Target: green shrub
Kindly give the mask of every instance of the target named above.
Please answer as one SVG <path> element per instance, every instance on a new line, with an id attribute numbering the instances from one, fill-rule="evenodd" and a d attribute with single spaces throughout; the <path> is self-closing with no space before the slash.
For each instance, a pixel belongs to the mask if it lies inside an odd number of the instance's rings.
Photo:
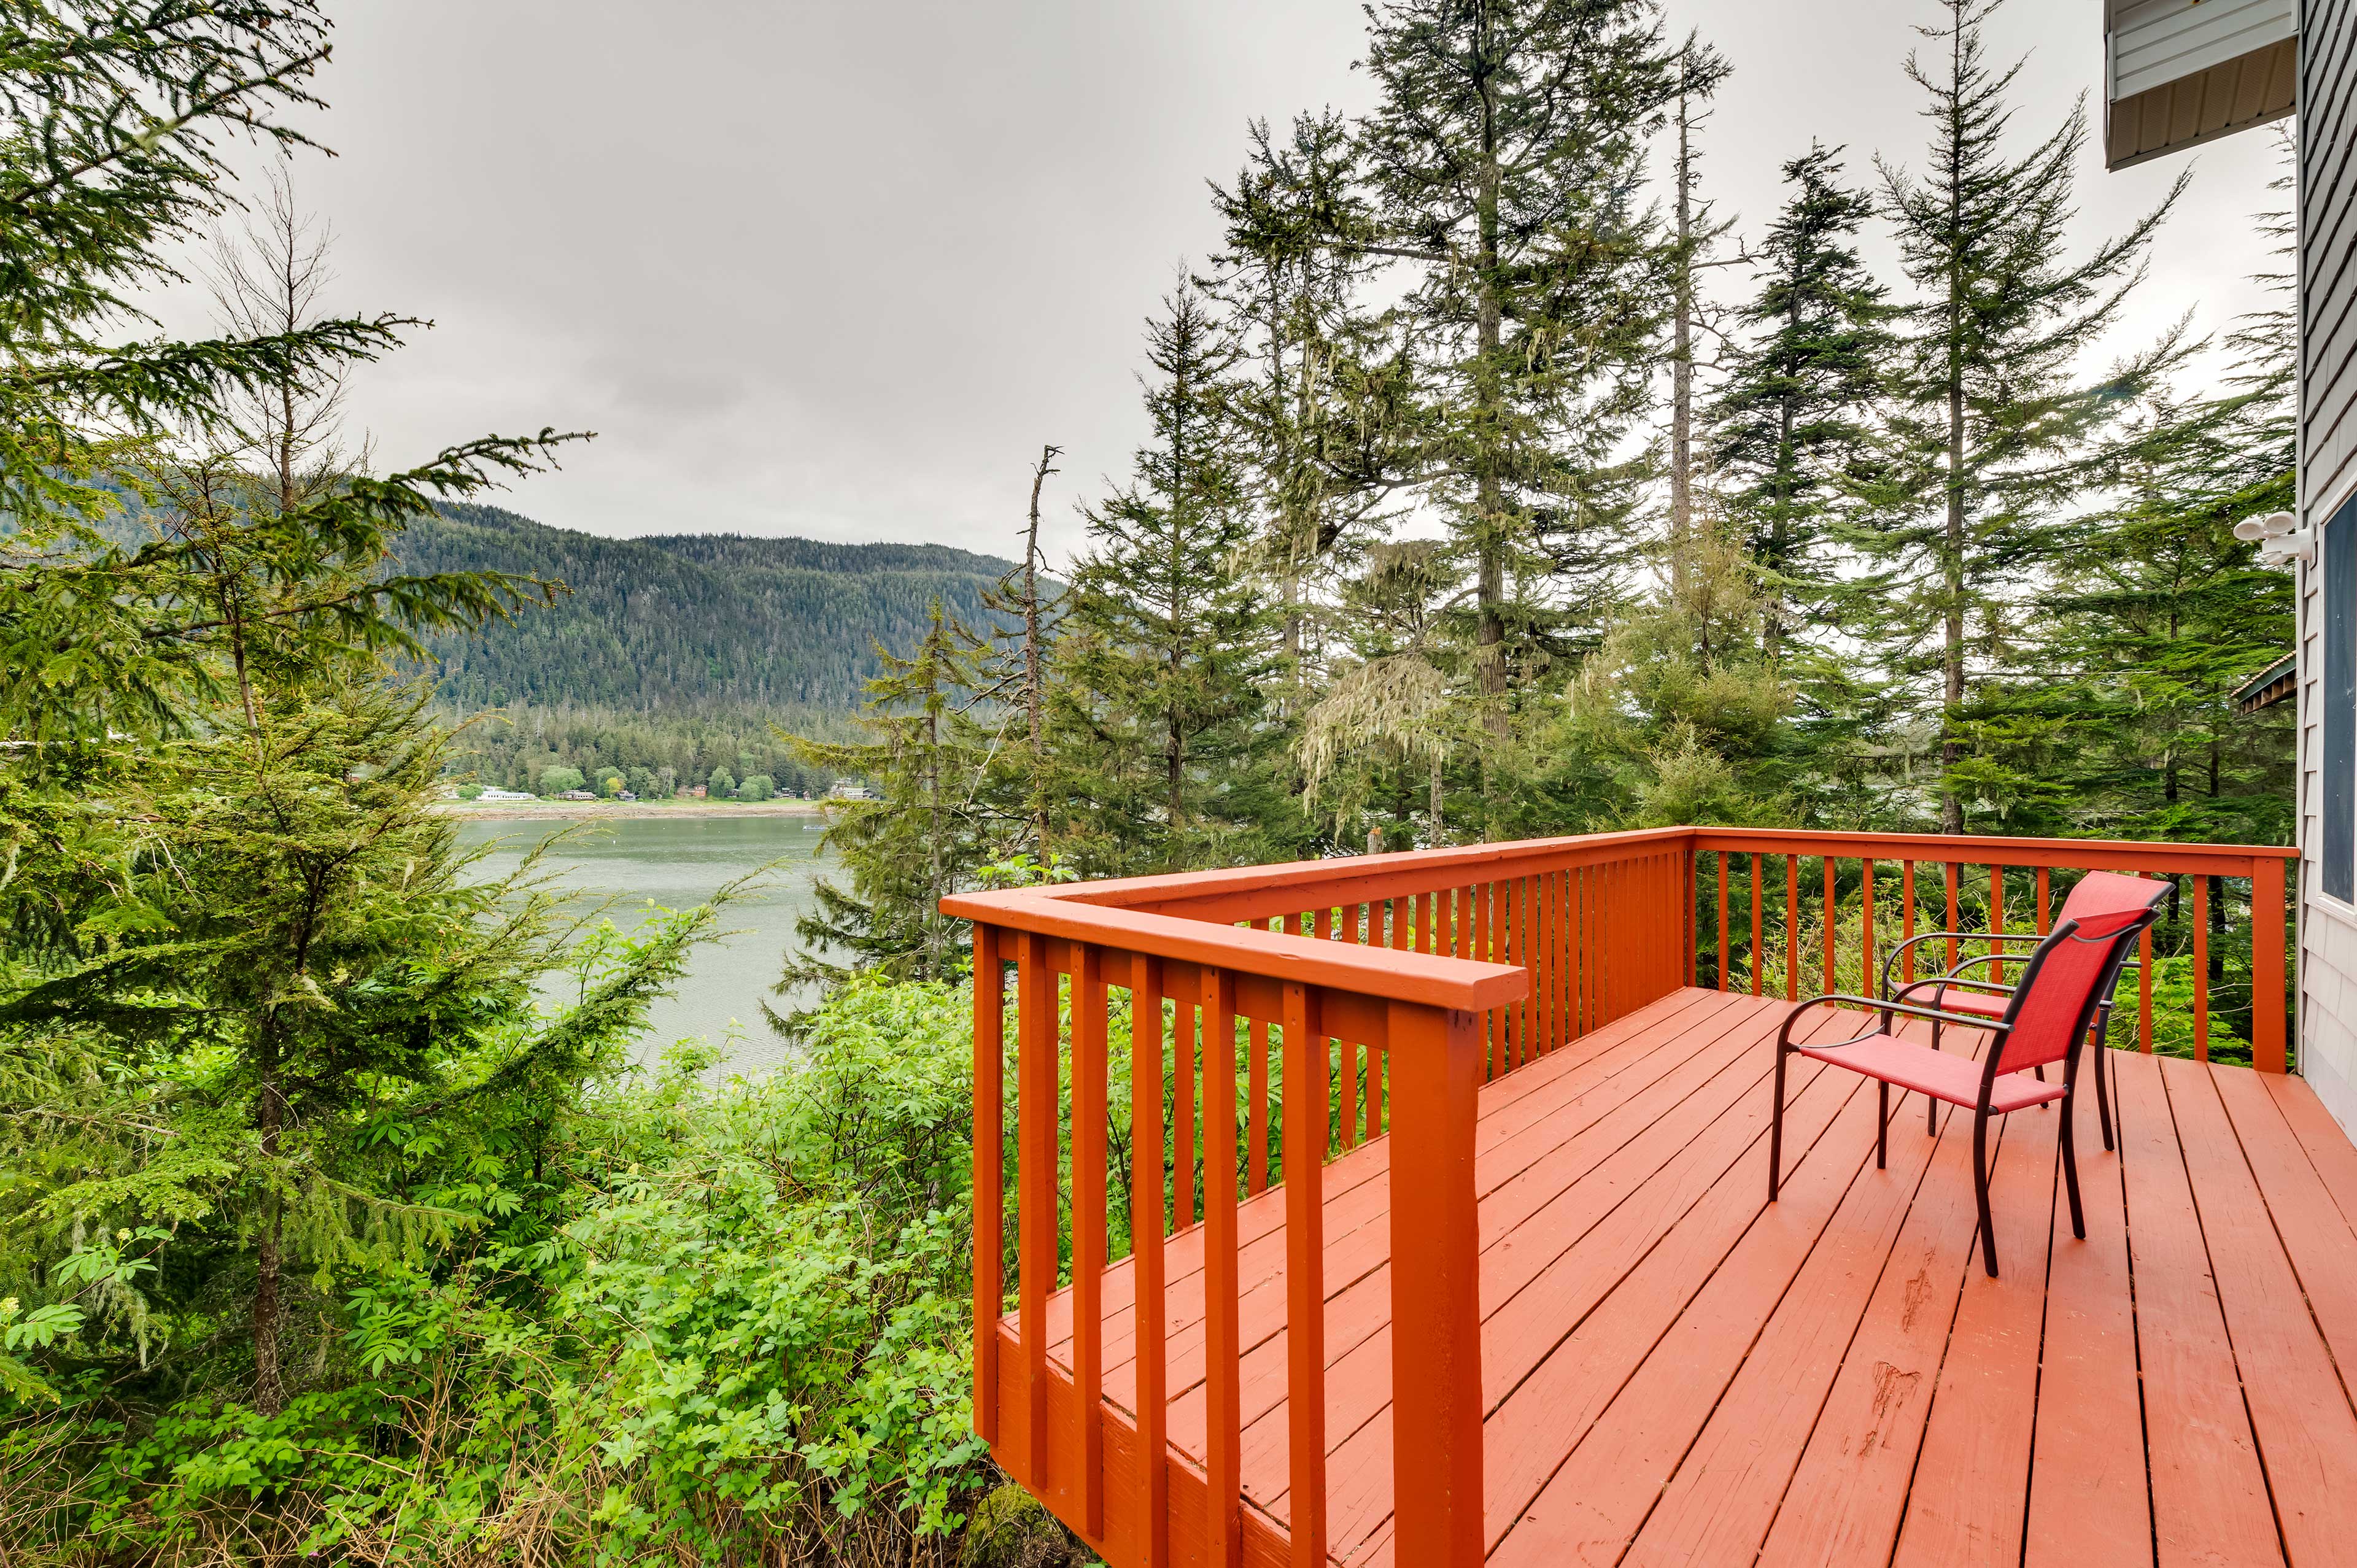
<path id="1" fill-rule="evenodd" d="M 748 776 L 737 787 L 737 794 L 739 799 L 750 801 L 759 801 L 770 800 L 775 794 L 774 779 L 769 775 L 757 773 Z"/>
<path id="2" fill-rule="evenodd" d="M 658 1076 L 595 1101 L 568 1132 L 557 1205 L 535 1217 L 528 1205 L 423 1266 L 348 1274 L 315 1304 L 334 1320 L 310 1382 L 277 1417 L 260 1416 L 218 1382 L 145 1405 L 85 1384 L 59 1409 L 0 1405 L 0 1560 L 30 1564 L 311 1555 L 384 1563 L 901 1563 L 935 1557 L 995 1474 L 971 1428 L 968 1252 L 970 993 L 953 986 L 859 984 L 813 1015 L 799 1053 L 770 1079 L 707 1084 L 708 1056 L 683 1055 Z"/>
<path id="3" fill-rule="evenodd" d="M 559 765 L 544 768 L 539 777 L 537 792 L 545 795 L 554 795 L 584 788 L 584 777 L 579 769 L 567 766 Z"/>

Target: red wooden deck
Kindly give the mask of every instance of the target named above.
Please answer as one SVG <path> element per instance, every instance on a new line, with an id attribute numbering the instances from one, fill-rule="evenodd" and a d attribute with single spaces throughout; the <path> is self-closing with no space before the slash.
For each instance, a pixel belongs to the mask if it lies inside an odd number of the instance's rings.
<path id="1" fill-rule="evenodd" d="M 2074 1240 L 2059 1197 L 2055 1112 L 2010 1117 L 1996 1154 L 1993 1198 L 2003 1277 L 1978 1269 L 1966 1114 L 1929 1136 L 1919 1098 L 1894 1101 L 1889 1169 L 1873 1167 L 1875 1095 L 1867 1079 L 1793 1058 L 1782 1201 L 1765 1203 L 1769 1079 L 1781 1001 L 1682 988 L 1480 1090 L 1477 1150 L 1486 1533 L 1491 1563 L 1752 1563 L 2303 1564 L 2357 1562 L 2357 1153 L 2297 1078 L 2116 1052 L 2121 1151 L 2102 1150 L 2091 1095 L 2078 1108 L 2089 1236 Z M 1388 1138 L 1336 1159 L 1324 1172 L 1327 1528 L 1332 1562 L 1393 1562 Z M 1289 1520 L 1285 1193 L 1278 1187 L 1242 1205 L 1237 1231 L 1245 1561 L 1286 1562 Z M 1203 1227 L 1167 1242 L 1170 1560 L 1205 1562 Z M 1116 1563 L 1140 1560 L 1131 1263 L 1103 1275 L 1103 1547 Z M 1068 1519 L 1079 1518 L 1070 1292 L 1049 1300 L 1048 1473 L 1028 1484 Z M 996 1359 L 1003 1451 L 1024 1452 L 1028 1417 L 1013 1314 Z M 1855 1025 L 1856 1015 L 1818 1013 L 1819 1034 Z"/>

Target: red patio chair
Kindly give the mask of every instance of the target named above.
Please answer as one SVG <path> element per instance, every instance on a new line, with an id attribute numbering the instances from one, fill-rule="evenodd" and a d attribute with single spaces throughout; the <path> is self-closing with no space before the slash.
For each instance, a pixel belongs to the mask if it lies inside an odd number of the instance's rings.
<path id="1" fill-rule="evenodd" d="M 2025 954 L 2002 950 L 2044 940 L 2037 932 L 1924 931 L 1902 942 L 1886 955 L 1880 992 L 1884 997 L 1903 1002 L 1918 992 L 1932 991 L 1930 1005 L 1939 1011 L 1971 1015 L 1981 1022 L 2002 1018 L 2016 988 L 1973 972 L 2004 963 L 2023 961 Z M 1894 985 L 1895 972 L 1909 950 L 1937 940 L 1986 944 L 1990 951 L 1967 960 L 1942 974 Z M 2104 1051 L 2113 1013 L 2115 983 L 2101 996 L 2090 1042 L 2096 1049 L 2093 1062 L 2099 1123 L 2105 1150 L 2114 1148 L 2109 1088 L 2110 1071 Z M 2105 889 L 2116 882 L 2139 880 L 2102 873 L 2089 875 L 2067 896 L 2059 918 L 2067 920 L 2084 917 L 2094 907 L 2089 900 L 2126 896 L 2123 889 Z M 1927 1124 L 1936 1128 L 1936 1101 L 1927 1101 Z M 1931 1045 L 1939 1046 L 1942 1024 L 1933 1023 Z M 2136 959 L 2124 959 L 2123 971 L 2137 968 Z M 2165 881 L 2146 885 L 2167 890 L 2174 886 Z"/>
<path id="2" fill-rule="evenodd" d="M 1915 1091 L 1974 1112 L 1974 1165 L 1981 1242 L 1987 1274 L 1998 1274 L 1989 1205 L 1986 1134 L 1990 1116 L 2061 1101 L 2061 1148 L 2074 1236 L 2085 1237 L 2075 1164 L 2071 1103 L 2081 1053 L 2100 1004 L 2113 991 L 2130 946 L 2158 918 L 2169 884 L 2105 873 L 2090 873 L 2072 895 L 2072 910 L 2027 956 L 2021 983 L 2010 989 L 1998 1017 L 1946 1011 L 1888 997 L 1879 1000 L 1834 993 L 1803 1000 L 1790 1011 L 1776 1040 L 1769 1200 L 1778 1197 L 1786 1058 L 1795 1052 L 1878 1080 L 1878 1169 L 1886 1166 L 1890 1088 Z M 1878 1014 L 1881 1028 L 1831 1045 L 1793 1045 L 1792 1026 L 1810 1007 L 1844 1003 Z M 1889 1032 L 1894 1014 L 1986 1030 L 1995 1037 L 1980 1063 Z M 2047 1083 L 2039 1069 L 2059 1060 L 2064 1067 L 2061 1083 Z"/>

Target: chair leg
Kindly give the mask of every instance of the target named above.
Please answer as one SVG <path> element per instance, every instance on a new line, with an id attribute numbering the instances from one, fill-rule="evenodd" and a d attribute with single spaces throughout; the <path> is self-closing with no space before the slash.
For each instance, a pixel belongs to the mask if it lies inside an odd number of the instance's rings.
<path id="1" fill-rule="evenodd" d="M 2100 1030 L 2092 1044 L 2093 1049 L 2097 1105 L 2104 1148 L 2108 1152 L 2115 1148 L 2108 1090 L 2109 1055 L 2106 1042 L 2107 1033 Z"/>
<path id="2" fill-rule="evenodd" d="M 1889 1117 L 1889 1086 L 1887 1081 L 1878 1080 L 1878 1107 L 1877 1149 L 1877 1170 L 1887 1169 L 1887 1129 Z"/>
<path id="3" fill-rule="evenodd" d="M 1939 1101 L 1928 1093 L 1925 1097 L 1927 1134 L 1936 1138 L 1938 1132 L 1937 1108 Z M 1932 1028 L 1932 1044 L 1934 1050 L 1938 1049 L 1941 1022 L 1934 1018 Z"/>
<path id="4" fill-rule="evenodd" d="M 2067 1194 L 2074 1237 L 2084 1240 L 2085 1235 L 2080 1187 L 2076 1171 L 2073 1130 L 2075 1116 L 2073 1106 L 2074 1096 L 2066 1096 L 2062 1102 L 2063 1108 L 2061 1128 L 2061 1149 Z"/>
<path id="5" fill-rule="evenodd" d="M 1993 1234 L 1986 1155 L 1986 1133 L 1990 1112 L 1985 1105 L 1975 1110 L 1973 1141 L 1973 1151 L 1976 1202 L 1985 1265 L 1987 1276 L 1997 1278 L 1998 1269 Z"/>
<path id="6" fill-rule="evenodd" d="M 1769 1184 L 1769 1201 L 1772 1203 L 1778 1199 L 1781 1152 L 1781 1119 L 1784 1097 L 1786 1051 L 1780 1043 L 1776 1052 L 1773 1074 L 1773 1098 L 1771 1114 Z"/>

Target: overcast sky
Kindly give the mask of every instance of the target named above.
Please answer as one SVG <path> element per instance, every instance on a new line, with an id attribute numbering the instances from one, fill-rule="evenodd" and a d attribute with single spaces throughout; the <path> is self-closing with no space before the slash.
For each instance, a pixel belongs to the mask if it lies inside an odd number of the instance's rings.
<path id="1" fill-rule="evenodd" d="M 502 499 L 544 522 L 617 534 L 722 530 L 844 540 L 927 540 L 1007 553 L 1040 443 L 1067 448 L 1049 501 L 1056 545 L 1078 542 L 1072 506 L 1125 467 L 1142 429 L 1135 381 L 1141 324 L 1179 264 L 1216 242 L 1203 181 L 1234 173 L 1249 117 L 1366 104 L 1360 9 L 1348 0 L 371 0 L 343 6 L 317 133 L 339 156 L 297 163 L 298 199 L 333 221 L 340 304 L 433 317 L 436 328 L 357 382 L 351 412 L 392 465 L 481 432 L 594 427 L 600 438 Z M 1920 95 L 1899 70 L 1930 0 L 1672 0 L 1670 25 L 1698 27 L 1736 67 L 1704 142 L 1720 208 L 1755 230 L 1776 206 L 1779 166 L 1817 139 L 1847 145 L 1860 176 L 1873 156 L 1921 159 Z M 2269 200 L 2273 139 L 2258 133 L 2196 153 L 2194 188 L 2168 231 L 2131 331 L 2147 338 L 2187 309 L 2214 333 L 2257 297 L 2244 279 L 2267 263 L 2249 218 Z M 2100 121 L 2097 0 L 2016 0 L 1999 16 L 1997 49 L 2032 57 L 2019 84 L 2019 134 L 2043 134 L 2083 89 Z M 2105 176 L 2091 138 L 2078 239 L 2086 243 L 2155 201 L 2185 157 Z"/>

